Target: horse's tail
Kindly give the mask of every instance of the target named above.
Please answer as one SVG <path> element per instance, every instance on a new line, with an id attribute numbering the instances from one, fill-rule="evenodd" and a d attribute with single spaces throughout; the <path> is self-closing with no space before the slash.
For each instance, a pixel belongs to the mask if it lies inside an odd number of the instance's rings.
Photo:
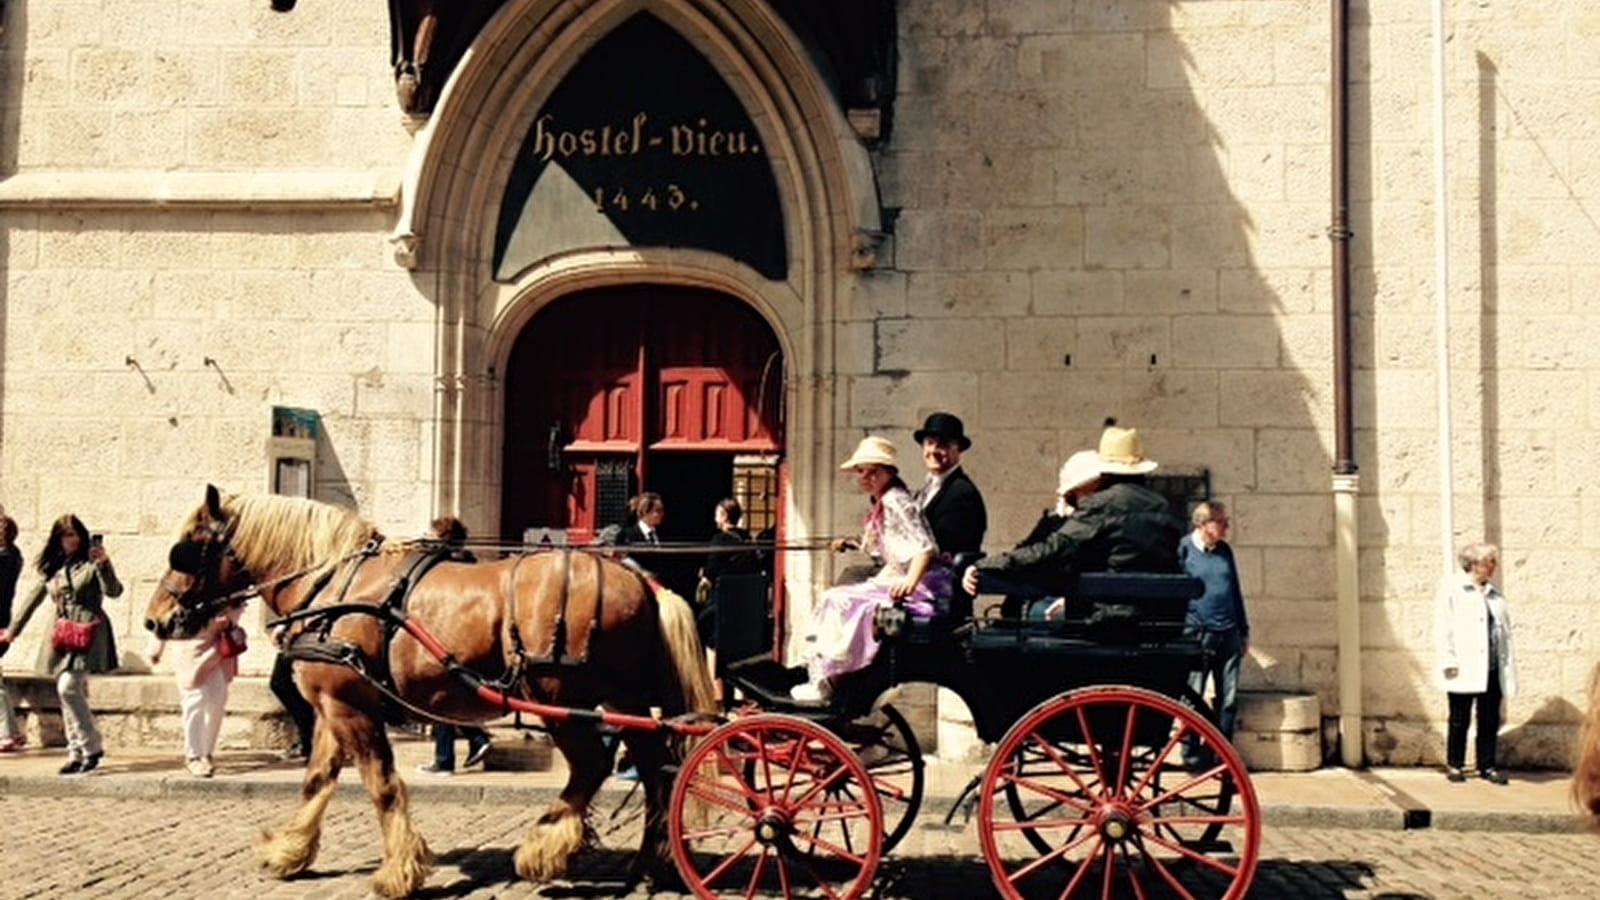
<path id="1" fill-rule="evenodd" d="M 1600 824 L 1600 664 L 1592 672 L 1588 695 L 1589 707 L 1581 733 L 1578 756 L 1572 779 L 1572 797 L 1577 806 L 1594 820 L 1596 824 Z"/>
<path id="2" fill-rule="evenodd" d="M 660 631 L 670 670 L 671 683 L 677 686 L 681 703 L 680 712 L 717 713 L 718 702 L 696 627 L 694 611 L 681 595 L 662 586 L 653 585 L 658 607 Z"/>

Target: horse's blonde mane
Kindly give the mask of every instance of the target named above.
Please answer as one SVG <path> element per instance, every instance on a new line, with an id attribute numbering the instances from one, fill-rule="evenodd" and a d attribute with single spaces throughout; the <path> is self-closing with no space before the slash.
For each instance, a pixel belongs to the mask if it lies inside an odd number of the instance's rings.
<path id="1" fill-rule="evenodd" d="M 222 496 L 222 509 L 231 529 L 230 546 L 243 565 L 259 577 L 302 571 L 317 573 L 332 567 L 363 548 L 377 533 L 376 527 L 351 510 L 315 500 L 267 494 L 231 494 Z M 191 532 L 207 513 L 203 504 L 184 525 L 185 534 Z"/>

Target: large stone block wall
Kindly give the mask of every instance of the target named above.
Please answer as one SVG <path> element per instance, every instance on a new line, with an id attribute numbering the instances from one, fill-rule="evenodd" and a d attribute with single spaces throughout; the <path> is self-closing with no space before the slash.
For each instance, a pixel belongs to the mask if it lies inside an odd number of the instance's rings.
<path id="1" fill-rule="evenodd" d="M 86 211 L 68 213 L 0 212 L 8 263 L 4 288 L 4 453 L 0 455 L 0 501 L 21 527 L 20 545 L 32 560 L 55 517 L 70 510 L 105 539 L 128 590 L 107 605 L 128 667 L 139 668 L 145 655 L 144 609 L 183 518 L 201 502 L 207 481 L 237 492 L 269 489 L 268 441 L 274 405 L 313 408 L 322 416 L 316 467 L 319 498 L 355 506 L 393 535 L 420 534 L 428 522 L 433 477 L 434 307 L 388 258 L 384 213 L 322 214 Z M 48 614 L 39 615 L 11 657 L 28 661 L 48 628 Z M 36 579 L 29 570 L 19 587 L 25 592 Z"/>
<path id="2" fill-rule="evenodd" d="M 6 76 L 0 97 L 7 127 L 1 140 L 9 171 L 153 170 L 227 171 L 399 167 L 410 140 L 398 122 L 388 58 L 387 6 L 362 0 L 324 0 L 287 15 L 272 13 L 266 0 L 219 4 L 189 0 L 165 4 L 82 2 L 9 2 L 5 11 Z"/>
<path id="3" fill-rule="evenodd" d="M 891 233 L 875 268 L 838 284 L 831 450 L 842 459 L 864 432 L 888 433 L 913 460 L 910 430 L 934 408 L 962 413 L 978 443 L 967 462 L 991 505 L 990 547 L 1012 544 L 1047 504 L 1060 460 L 1094 440 L 1107 414 L 1141 429 L 1150 455 L 1171 468 L 1207 467 L 1215 494 L 1231 503 L 1254 635 L 1247 687 L 1317 693 L 1324 715 L 1337 714 L 1330 479 L 1333 449 L 1327 6 L 1307 0 L 1020 0 L 1004 3 L 902 0 L 894 128 L 874 157 Z M 319 0 L 283 17 L 259 3 L 114 4 L 12 0 L 0 41 L 0 175 L 98 181 L 151 202 L 55 209 L 0 199 L 4 369 L 0 397 L 0 503 L 22 523 L 24 549 L 35 552 L 50 517 L 71 508 L 107 537 L 130 592 L 112 608 L 132 666 L 139 664 L 142 607 L 176 525 L 207 479 L 245 490 L 264 487 L 267 411 L 276 404 L 319 408 L 327 431 L 319 465 L 363 512 L 398 534 L 421 525 L 435 484 L 435 300 L 389 258 L 393 207 L 318 204 L 179 209 L 161 205 L 160 173 L 205 194 L 314 191 L 311 172 L 400 173 L 413 142 L 394 104 L 384 5 L 363 0 Z M 1501 542 L 1525 692 L 1508 705 L 1507 763 L 1562 765 L 1600 641 L 1587 613 L 1600 539 L 1600 501 L 1591 492 L 1600 391 L 1592 285 L 1600 280 L 1600 181 L 1594 174 L 1600 16 L 1582 4 L 1450 2 L 1448 63 L 1454 539 Z M 1444 700 L 1431 684 L 1431 586 L 1443 562 L 1436 403 L 1428 2 L 1353 5 L 1351 101 L 1354 346 L 1367 753 L 1373 761 L 1437 762 Z M 798 491 L 834 491 L 834 521 L 805 526 L 837 534 L 856 528 L 863 504 L 843 477 Z"/>
<path id="4" fill-rule="evenodd" d="M 977 437 L 966 463 L 990 499 L 992 548 L 1015 541 L 1050 500 L 1054 469 L 1068 452 L 1091 443 L 1106 414 L 1142 429 L 1150 455 L 1168 465 L 1209 468 L 1214 493 L 1233 504 L 1237 548 L 1255 632 L 1246 686 L 1318 693 L 1325 713 L 1337 713 L 1330 474 L 1333 462 L 1328 23 L 1326 5 L 1303 2 L 1006 3 L 986 7 L 917 0 L 904 4 L 894 135 L 878 154 L 886 205 L 898 209 L 887 268 L 858 284 L 843 304 L 844 451 L 861 432 L 891 433 L 911 455 L 910 426 L 935 407 L 963 412 Z M 1585 60 L 1600 41 L 1600 17 L 1573 7 L 1447 3 L 1454 544 L 1487 537 L 1505 547 L 1501 579 L 1512 600 L 1524 695 L 1511 700 L 1504 752 L 1511 763 L 1564 765 L 1600 637 L 1582 611 L 1598 546 L 1584 487 L 1594 463 L 1597 315 L 1584 299 L 1600 237 L 1590 215 L 1600 189 L 1583 162 L 1600 118 Z M 1431 589 L 1443 563 L 1435 350 L 1430 3 L 1354 5 L 1351 89 L 1356 460 L 1361 470 L 1360 529 L 1367 755 L 1375 761 L 1440 761 L 1444 699 L 1432 684 Z M 860 501 L 845 500 L 840 528 L 851 525 Z"/>

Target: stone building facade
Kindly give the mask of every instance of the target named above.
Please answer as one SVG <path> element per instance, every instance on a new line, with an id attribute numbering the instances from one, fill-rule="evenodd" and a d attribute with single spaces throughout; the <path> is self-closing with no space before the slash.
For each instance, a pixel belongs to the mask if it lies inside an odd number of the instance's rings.
<path id="1" fill-rule="evenodd" d="M 1336 517 L 1329 3 L 1285 0 L 898 0 L 870 84 L 840 82 L 846 59 L 765 0 L 507 0 L 473 35 L 427 116 L 397 107 L 386 6 L 371 0 L 311 0 L 284 16 L 259 3 L 6 0 L 0 37 L 1 499 L 31 556 L 55 514 L 71 509 L 103 533 L 131 588 L 114 609 L 129 668 L 141 666 L 141 615 L 175 529 L 209 481 L 237 491 L 270 488 L 273 408 L 315 411 L 315 496 L 355 506 L 391 534 L 415 534 L 438 512 L 458 513 L 484 535 L 571 524 L 517 492 L 524 473 L 645 445 L 649 436 L 604 433 L 556 461 L 534 408 L 540 350 L 520 349 L 555 309 L 641 290 L 671 311 L 701 302 L 747 309 L 781 356 L 781 380 L 760 382 L 756 414 L 778 424 L 723 448 L 778 461 L 781 532 L 790 544 L 855 528 L 862 504 L 835 466 L 864 433 L 887 434 L 912 458 L 911 429 L 936 408 L 962 414 L 977 443 L 966 464 L 989 500 L 991 549 L 1010 546 L 1049 502 L 1055 468 L 1116 415 L 1169 471 L 1197 472 L 1232 509 L 1254 636 L 1246 686 L 1319 694 L 1325 715 L 1340 713 L 1336 527 L 1356 528 L 1362 754 L 1373 763 L 1436 762 L 1442 757 L 1444 698 L 1431 681 L 1431 590 L 1443 564 L 1434 269 L 1430 2 L 1350 4 L 1350 99 L 1354 516 Z M 1525 693 L 1509 702 L 1506 763 L 1564 766 L 1600 640 L 1586 582 L 1600 559 L 1600 498 L 1590 488 L 1600 416 L 1600 318 L 1592 294 L 1600 275 L 1600 179 L 1586 162 L 1600 132 L 1600 15 L 1583 3 L 1446 1 L 1453 539 L 1501 543 Z M 665 205 L 670 184 L 723 202 L 705 229 L 645 219 L 645 192 Z M 784 562 L 788 609 L 800 612 L 839 561 L 797 551 Z M 578 326 L 601 346 L 609 320 L 579 315 Z M 720 80 L 671 99 L 674 80 Z"/>

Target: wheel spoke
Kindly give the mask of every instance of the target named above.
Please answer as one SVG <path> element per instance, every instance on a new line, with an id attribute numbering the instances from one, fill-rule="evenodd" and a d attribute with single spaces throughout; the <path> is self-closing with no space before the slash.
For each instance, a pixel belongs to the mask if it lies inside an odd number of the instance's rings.
<path id="1" fill-rule="evenodd" d="M 739 824 L 737 825 L 709 828 L 692 832 L 685 832 L 682 838 L 686 841 L 699 841 L 714 838 L 730 838 L 739 833 L 748 831 L 751 827 L 747 824 Z"/>
<path id="2" fill-rule="evenodd" d="M 761 877 L 767 861 L 769 848 L 764 846 L 761 854 L 757 859 L 753 873 L 744 896 L 748 900 L 754 900 L 759 890 Z"/>
<path id="3" fill-rule="evenodd" d="M 1031 818 L 1025 821 L 1011 822 L 994 822 L 991 827 L 998 832 L 1023 831 L 1032 831 L 1048 829 L 1083 827 L 1087 822 L 1087 818 L 1075 818 L 1069 819 L 1063 818 L 1045 819 Z"/>
<path id="4" fill-rule="evenodd" d="M 1060 804 L 1070 807 L 1087 814 L 1094 809 L 1094 805 L 1028 778 L 1005 775 L 1004 780 L 1009 784 L 1014 784 L 1028 789 L 1043 796 L 1048 797 Z"/>
<path id="5" fill-rule="evenodd" d="M 1067 842 L 1018 869 L 1015 873 L 1010 873 L 1006 877 L 1013 884 L 1033 874 L 1057 859 L 1062 859 L 1068 853 L 1091 840 L 1100 840 L 1098 831 L 1089 830 L 1083 835 Z M 1098 850 L 1088 855 L 1084 864 L 1093 859 Z"/>
<path id="6" fill-rule="evenodd" d="M 1238 867 L 1227 865 L 1212 856 L 1198 852 L 1179 843 L 1173 842 L 1154 834 L 1145 834 L 1144 839 L 1194 862 L 1205 866 L 1230 877 L 1236 877 L 1240 871 Z M 1155 858 L 1145 851 L 1145 859 L 1155 862 Z"/>
<path id="7" fill-rule="evenodd" d="M 843 765 L 838 765 L 826 778 L 814 783 L 799 800 L 793 801 L 790 805 L 794 807 L 802 807 L 807 806 L 816 794 L 827 789 L 841 778 L 849 774 L 849 770 Z M 787 790 L 785 796 L 786 800 L 788 796 Z"/>
<path id="8" fill-rule="evenodd" d="M 1165 745 L 1154 756 L 1153 763 L 1130 796 L 1138 796 L 1149 786 L 1152 780 L 1168 758 L 1181 742 L 1183 737 L 1192 730 L 1187 722 L 1179 718 L 1178 727 L 1169 737 Z"/>
<path id="9" fill-rule="evenodd" d="M 1064 759 L 1054 744 L 1045 740 L 1038 733 L 1030 733 L 1026 738 L 1038 744 L 1044 755 L 1058 766 L 1061 772 L 1065 774 L 1087 795 L 1092 795 L 1096 792 L 1079 777 L 1075 768 L 1072 763 Z M 1017 777 L 1020 777 L 1020 759 L 1018 765 L 1019 772 Z M 1104 783 L 1102 776 L 1101 785 L 1103 789 Z"/>
<path id="10" fill-rule="evenodd" d="M 735 852 L 729 855 L 723 862 L 704 877 L 703 883 L 708 886 L 714 882 L 729 871 L 749 849 L 757 844 L 756 838 L 752 835 L 749 840 L 745 843 Z"/>
<path id="11" fill-rule="evenodd" d="M 1112 900 L 1116 868 L 1116 849 L 1110 845 L 1106 845 L 1103 852 L 1102 871 L 1102 881 L 1101 896 L 1102 900 Z"/>
<path id="12" fill-rule="evenodd" d="M 1177 787 L 1173 788 L 1142 803 L 1136 809 L 1140 812 L 1144 812 L 1163 803 L 1174 802 L 1190 789 L 1214 778 L 1225 767 L 1219 764 L 1216 768 L 1190 778 Z"/>
<path id="13" fill-rule="evenodd" d="M 1118 758 L 1119 769 L 1112 796 L 1123 797 L 1130 795 L 1124 793 L 1124 787 L 1130 779 L 1132 774 L 1130 768 L 1132 761 L 1133 740 L 1140 709 L 1136 704 L 1130 703 L 1126 706 L 1125 728 Z"/>
<path id="14" fill-rule="evenodd" d="M 716 792 L 708 789 L 703 785 L 703 780 L 697 778 L 687 788 L 688 793 L 712 805 L 720 807 L 730 812 L 747 817 L 754 816 L 754 810 L 747 804 L 736 803 L 728 799 L 725 792 Z"/>
<path id="15" fill-rule="evenodd" d="M 1170 868 L 1141 847 L 1144 860 L 1151 866 L 1169 887 L 1185 900 L 1196 900 L 1193 894 L 1180 883 L 1175 875 L 1171 872 Z"/>
<path id="16" fill-rule="evenodd" d="M 1145 820 L 1148 824 L 1169 826 L 1184 825 L 1242 825 L 1247 821 L 1244 815 L 1217 814 L 1215 815 L 1186 815 L 1153 817 Z"/>
<path id="17" fill-rule="evenodd" d="M 733 779 L 737 787 L 743 794 L 746 800 L 757 800 L 761 794 L 745 780 L 742 766 L 738 765 L 728 756 L 723 747 L 719 745 L 715 749 L 720 769 Z"/>
<path id="18" fill-rule="evenodd" d="M 832 886 L 827 879 L 817 872 L 808 859 L 804 858 L 797 858 L 793 861 L 810 876 L 815 884 L 820 887 L 827 897 L 836 899 L 839 895 L 834 891 Z"/>
<path id="19" fill-rule="evenodd" d="M 1088 719 L 1087 704 L 1078 705 L 1075 710 L 1082 736 L 1090 761 L 1101 786 L 1102 796 L 1106 793 L 1109 787 L 1094 735 Z"/>
<path id="20" fill-rule="evenodd" d="M 819 837 L 813 836 L 810 840 L 813 850 L 819 849 L 833 856 L 850 862 L 858 866 L 865 864 L 865 855 L 852 852 L 830 841 L 825 840 Z"/>

